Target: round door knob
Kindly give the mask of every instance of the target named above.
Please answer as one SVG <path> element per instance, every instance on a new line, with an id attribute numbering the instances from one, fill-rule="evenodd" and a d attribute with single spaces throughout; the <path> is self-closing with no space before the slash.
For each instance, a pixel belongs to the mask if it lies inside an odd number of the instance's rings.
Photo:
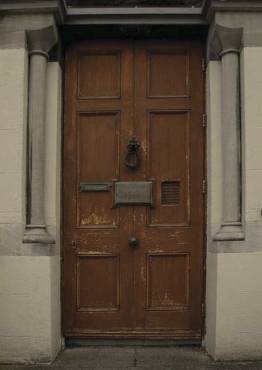
<path id="1" fill-rule="evenodd" d="M 129 245 L 132 247 L 137 247 L 139 244 L 139 242 L 137 238 L 133 237 L 132 236 L 129 240 Z"/>

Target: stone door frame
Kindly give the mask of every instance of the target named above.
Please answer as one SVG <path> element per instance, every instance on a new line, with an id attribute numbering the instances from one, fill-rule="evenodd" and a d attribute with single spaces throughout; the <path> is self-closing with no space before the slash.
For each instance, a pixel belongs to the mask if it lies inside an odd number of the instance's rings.
<path id="1" fill-rule="evenodd" d="M 64 1 L 40 1 L 37 6 L 29 1 L 19 2 L 13 1 L 10 6 L 4 1 L 0 6 L 0 12 L 11 16 L 12 23 L 16 24 L 7 23 L 8 33 L 1 35 L 1 43 L 13 47 L 18 44 L 26 43 L 29 57 L 28 126 L 28 163 L 27 219 L 24 237 L 24 243 L 50 245 L 55 243 L 54 238 L 48 234 L 45 223 L 44 210 L 44 180 L 45 176 L 43 162 L 45 157 L 44 142 L 41 138 L 45 136 L 46 67 L 51 52 L 60 42 L 59 30 L 58 26 L 63 25 L 68 26 L 94 24 L 99 25 L 103 24 L 178 25 L 190 26 L 195 25 L 209 25 L 207 48 L 207 63 L 211 60 L 220 60 L 222 64 L 223 101 L 224 123 L 223 133 L 224 137 L 223 182 L 222 219 L 220 228 L 214 237 L 214 242 L 244 240 L 244 235 L 242 221 L 241 196 L 240 145 L 240 110 L 239 83 L 240 77 L 239 56 L 243 43 L 247 44 L 255 42 L 247 26 L 241 27 L 245 13 L 232 16 L 232 11 L 238 11 L 239 7 L 230 7 L 230 1 L 225 4 L 219 1 L 206 2 L 204 8 L 124 8 L 116 9 L 97 8 L 81 9 L 66 8 Z M 262 6 L 246 6 L 244 1 L 240 10 L 255 11 Z M 26 14 L 29 9 L 39 13 L 37 14 Z M 230 127 L 226 127 L 226 122 L 231 122 Z M 231 106 L 235 107 L 233 114 Z"/>
<path id="2" fill-rule="evenodd" d="M 212 88 L 212 71 L 207 67 L 207 122 L 203 120 L 203 125 L 207 125 L 207 177 L 208 181 L 207 222 L 207 251 L 211 253 L 239 253 L 258 250 L 257 239 L 260 234 L 259 230 L 245 223 L 245 211 L 244 207 L 245 189 L 242 177 L 243 158 L 241 152 L 242 144 L 241 140 L 243 128 L 241 114 L 241 98 L 242 94 L 241 77 L 242 49 L 246 47 L 262 46 L 262 34 L 261 17 L 262 5 L 257 1 L 207 0 L 202 8 L 139 8 L 99 9 L 67 8 L 63 0 L 42 0 L 37 2 L 28 0 L 18 1 L 3 0 L 0 5 L 0 15 L 3 15 L 0 33 L 0 47 L 8 49 L 23 48 L 28 51 L 28 110 L 27 125 L 29 134 L 25 150 L 27 154 L 27 192 L 25 185 L 24 198 L 28 206 L 23 231 L 23 245 L 28 255 L 49 256 L 59 253 L 60 225 L 57 225 L 57 232 L 46 226 L 44 190 L 46 168 L 43 164 L 46 157 L 44 141 L 46 117 L 46 85 L 48 60 L 53 53 L 54 47 L 59 46 L 61 38 L 59 34 L 66 27 L 81 25 L 122 24 L 208 26 L 206 65 L 215 60 L 219 65 L 220 72 L 220 87 L 222 102 L 213 101 L 209 88 Z M 218 136 L 214 137 L 213 129 L 219 125 Z M 207 336 L 207 344 L 215 334 L 211 332 Z M 60 202 L 57 198 L 57 208 L 60 213 Z M 60 154 L 56 159 L 59 169 Z M 206 295 L 212 295 L 208 287 Z M 210 310 L 207 321 L 213 315 Z M 212 145 L 216 144 L 216 154 Z M 216 181 L 216 192 L 213 190 Z"/>

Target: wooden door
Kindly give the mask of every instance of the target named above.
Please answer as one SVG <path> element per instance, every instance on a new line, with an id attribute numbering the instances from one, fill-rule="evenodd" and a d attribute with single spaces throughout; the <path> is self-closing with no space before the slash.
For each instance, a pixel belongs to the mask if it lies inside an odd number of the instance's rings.
<path id="1" fill-rule="evenodd" d="M 204 149 L 202 120 L 203 108 L 202 45 L 196 41 L 87 41 L 67 49 L 66 65 L 64 149 L 63 186 L 63 251 L 64 255 L 63 292 L 63 323 L 65 336 L 105 337 L 201 338 L 203 289 L 203 249 L 204 207 L 202 186 L 204 177 Z M 149 181 L 153 189 L 151 206 L 129 204 L 115 205 L 115 191 L 117 182 L 135 184 Z M 136 169 L 129 169 L 125 163 L 128 141 L 134 137 L 141 144 L 138 152 L 139 164 Z M 139 244 L 133 247 L 129 242 L 130 237 L 135 237 Z"/>

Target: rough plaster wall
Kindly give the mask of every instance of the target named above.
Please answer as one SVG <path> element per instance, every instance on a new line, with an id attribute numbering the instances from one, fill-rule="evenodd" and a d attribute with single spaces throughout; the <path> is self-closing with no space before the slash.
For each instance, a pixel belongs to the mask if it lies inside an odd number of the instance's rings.
<path id="1" fill-rule="evenodd" d="M 23 244 L 22 240 L 25 224 L 25 185 L 27 102 L 27 95 L 28 57 L 25 48 L 18 49 L 0 49 L 0 99 L 1 103 L 0 120 L 0 259 L 0 362 L 10 363 L 47 363 L 54 359 L 61 347 L 60 267 L 59 238 L 57 244 L 46 252 L 45 246 L 27 245 Z M 49 231 L 55 236 L 59 234 L 60 220 L 60 187 L 60 132 L 61 112 L 60 108 L 61 96 L 61 74 L 59 65 L 55 63 L 49 63 L 47 71 L 47 110 L 46 133 L 46 181 L 45 185 L 46 205 L 46 218 Z"/>
<path id="2" fill-rule="evenodd" d="M 208 209 L 208 244 L 207 273 L 207 310 L 206 325 L 207 331 L 206 342 L 208 352 L 217 360 L 248 360 L 262 358 L 262 267 L 262 239 L 260 235 L 262 228 L 261 210 L 262 206 L 262 113 L 262 74 L 261 70 L 262 60 L 262 48 L 256 47 L 244 48 L 241 57 L 242 120 L 243 166 L 243 205 L 244 213 L 243 220 L 246 233 L 246 241 L 239 243 L 234 242 L 224 248 L 224 253 L 215 250 L 212 235 L 216 232 L 221 213 L 219 206 L 220 189 L 218 175 L 221 170 L 221 161 L 217 141 L 219 144 L 219 133 L 220 85 L 219 62 L 209 62 L 207 95 L 209 122 L 208 137 L 208 172 L 209 176 Z M 235 248 L 234 253 L 229 253 L 228 247 Z"/>

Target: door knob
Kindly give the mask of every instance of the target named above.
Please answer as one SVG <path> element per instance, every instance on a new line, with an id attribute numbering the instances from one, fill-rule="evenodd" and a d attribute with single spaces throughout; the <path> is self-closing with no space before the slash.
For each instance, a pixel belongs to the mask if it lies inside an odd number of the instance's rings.
<path id="1" fill-rule="evenodd" d="M 136 248 L 139 244 L 139 242 L 137 238 L 133 237 L 132 236 L 129 240 L 129 245 L 134 248 L 135 246 Z"/>

